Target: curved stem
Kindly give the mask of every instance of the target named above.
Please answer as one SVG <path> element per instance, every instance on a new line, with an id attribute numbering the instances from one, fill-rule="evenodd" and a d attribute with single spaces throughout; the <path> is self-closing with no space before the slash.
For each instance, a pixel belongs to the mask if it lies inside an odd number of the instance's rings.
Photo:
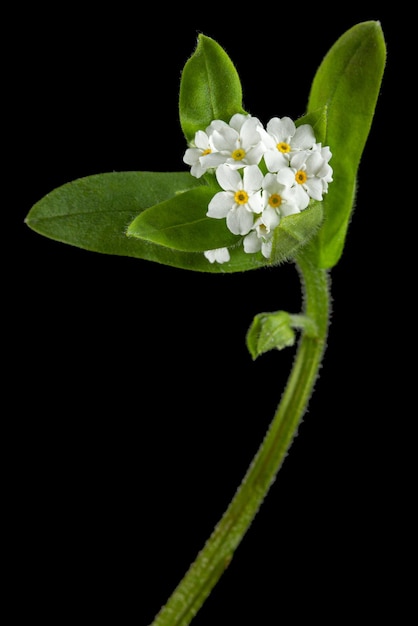
<path id="1" fill-rule="evenodd" d="M 260 507 L 281 466 L 294 437 L 313 390 L 325 348 L 329 322 L 330 306 L 329 277 L 326 270 L 319 269 L 310 263 L 309 259 L 300 256 L 297 261 L 304 297 L 304 312 L 314 323 L 315 333 L 303 331 L 290 375 L 279 405 L 263 441 L 233 499 L 204 546 L 171 596 L 159 612 L 150 626 L 188 626 L 224 572 Z"/>

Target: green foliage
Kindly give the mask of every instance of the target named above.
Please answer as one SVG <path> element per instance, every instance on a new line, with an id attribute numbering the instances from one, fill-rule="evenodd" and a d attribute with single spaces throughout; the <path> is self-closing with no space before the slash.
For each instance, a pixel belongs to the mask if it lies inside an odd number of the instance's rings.
<path id="1" fill-rule="evenodd" d="M 220 119 L 228 123 L 234 113 L 246 113 L 242 107 L 242 89 L 239 76 L 231 60 L 221 46 L 210 37 L 200 34 L 195 52 L 186 63 L 183 70 L 180 83 L 179 110 L 181 127 L 187 141 L 192 141 L 197 130 L 205 130 L 213 120 Z"/>
<path id="2" fill-rule="evenodd" d="M 261 313 L 255 316 L 246 336 L 246 343 L 253 360 L 268 351 L 275 349 L 281 350 L 287 347 L 293 346 L 296 340 L 296 335 L 295 330 L 299 330 L 303 329 L 306 335 L 315 339 L 318 335 L 318 329 L 316 323 L 309 316 L 301 314 L 291 314 L 285 311 L 280 310 L 275 312 Z"/>
<path id="3" fill-rule="evenodd" d="M 294 258 L 300 250 L 314 235 L 321 225 L 323 217 L 323 212 L 322 203 L 317 201 L 311 200 L 309 207 L 300 213 L 295 214 L 282 218 L 279 225 L 275 230 L 273 236 L 273 242 L 270 263 L 275 264 Z"/>
<path id="4" fill-rule="evenodd" d="M 173 197 L 142 212 L 129 226 L 127 232 L 128 236 L 132 236 L 175 249 L 187 252 L 203 252 L 214 248 L 234 246 L 240 241 L 241 237 L 231 233 L 227 227 L 225 219 L 214 219 L 206 216 L 208 205 L 213 196 L 218 190 L 211 187 L 202 185 Z"/>
<path id="5" fill-rule="evenodd" d="M 228 247 L 233 254 L 239 248 L 243 237 L 231 233 L 223 219 L 208 218 L 206 214 L 209 201 L 217 190 L 208 186 L 200 186 L 146 209 L 130 224 L 127 230 L 128 235 L 162 246 L 186 252 L 201 252 L 220 247 Z M 276 264 L 294 257 L 297 252 L 313 235 L 322 222 L 323 211 L 321 202 L 312 201 L 309 207 L 303 212 L 282 218 L 280 225 L 274 232 L 272 252 L 270 259 L 259 257 L 257 266 Z M 253 268 L 252 254 L 246 254 L 241 259 L 239 271 Z"/>
<path id="6" fill-rule="evenodd" d="M 129 224 L 141 211 L 149 206 L 163 201 L 177 193 L 199 186 L 200 182 L 188 173 L 113 172 L 85 177 L 66 184 L 52 191 L 33 206 L 26 218 L 27 225 L 35 231 L 52 239 L 89 250 L 111 254 L 143 257 L 142 251 L 143 245 L 126 237 L 126 232 Z"/>
<path id="7" fill-rule="evenodd" d="M 28 226 L 38 233 L 61 242 L 100 253 L 130 256 L 191 270 L 222 273 L 250 270 L 296 258 L 302 249 L 317 267 L 331 268 L 340 258 L 355 197 L 358 166 L 371 125 L 385 65 L 385 46 L 379 22 L 370 21 L 356 25 L 340 37 L 325 57 L 314 78 L 309 97 L 307 114 L 297 120 L 297 125 L 308 123 L 313 127 L 317 141 L 330 147 L 332 155 L 333 180 L 321 203 L 312 201 L 307 209 L 301 213 L 283 218 L 274 233 L 271 259 L 265 259 L 261 253 L 247 254 L 243 251 L 242 238 L 229 232 L 224 221 L 206 217 L 209 201 L 219 188 L 213 175 L 208 173 L 198 180 L 188 172 L 114 172 L 85 177 L 66 184 L 48 194 L 33 206 L 25 220 Z M 184 66 L 180 84 L 179 109 L 180 123 L 187 143 L 192 141 L 197 130 L 204 130 L 215 118 L 228 122 L 234 113 L 244 113 L 240 79 L 232 62 L 221 46 L 210 37 L 199 35 L 196 49 Z M 227 264 L 212 264 L 204 257 L 203 251 L 220 247 L 228 247 L 231 259 Z"/>
<path id="8" fill-rule="evenodd" d="M 199 187 L 202 183 L 188 173 L 122 172 L 112 172 L 77 179 L 53 190 L 32 207 L 25 220 L 26 224 L 34 231 L 56 241 L 100 253 L 139 258 L 179 268 L 215 273 L 225 273 L 259 268 L 265 263 L 261 255 L 246 255 L 241 247 L 233 250 L 231 256 L 231 262 L 225 265 L 210 264 L 201 253 L 187 253 L 126 235 L 129 225 L 144 209 L 161 203 L 177 194 Z"/>
<path id="9" fill-rule="evenodd" d="M 324 145 L 329 145 L 332 153 L 333 180 L 323 201 L 325 216 L 324 224 L 311 248 L 312 257 L 320 268 L 330 268 L 338 262 L 343 250 L 347 230 L 356 195 L 356 184 L 359 164 L 371 126 L 379 93 L 386 60 L 386 48 L 380 23 L 376 21 L 367 21 L 356 25 L 341 36 L 328 52 L 316 73 L 311 88 L 308 105 L 308 113 L 321 109 L 326 110 L 325 134 L 321 138 Z"/>
<path id="10" fill-rule="evenodd" d="M 254 360 L 263 353 L 273 349 L 282 349 L 293 345 L 295 341 L 295 333 L 291 325 L 291 315 L 285 311 L 280 311 L 273 313 L 261 313 L 256 315 L 251 326 L 248 331 L 246 338 L 247 347 L 253 359 Z"/>

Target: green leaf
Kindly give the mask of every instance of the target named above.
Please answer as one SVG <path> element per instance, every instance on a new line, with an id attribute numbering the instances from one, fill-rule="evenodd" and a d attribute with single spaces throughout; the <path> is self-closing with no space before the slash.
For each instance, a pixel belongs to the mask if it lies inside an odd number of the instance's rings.
<path id="1" fill-rule="evenodd" d="M 270 263 L 277 264 L 296 257 L 301 248 L 307 244 L 312 238 L 318 230 L 322 223 L 323 217 L 323 209 L 322 202 L 311 200 L 310 205 L 302 212 L 282 218 L 273 235 L 273 242 Z"/>
<path id="2" fill-rule="evenodd" d="M 128 225 L 137 214 L 149 206 L 162 201 L 180 192 L 202 184 L 188 173 L 114 172 L 80 178 L 53 190 L 32 207 L 25 221 L 30 228 L 43 235 L 56 240 L 94 251 L 135 256 L 135 245 L 125 236 Z"/>
<path id="3" fill-rule="evenodd" d="M 301 314 L 290 314 L 283 310 L 271 313 L 260 313 L 255 316 L 246 336 L 246 341 L 247 347 L 254 361 L 259 356 L 268 351 L 275 349 L 281 350 L 287 347 L 294 345 L 296 338 L 295 329 L 302 330 L 308 336 L 312 338 L 318 337 L 318 328 L 316 323 L 311 317 Z"/>
<path id="4" fill-rule="evenodd" d="M 314 77 L 308 103 L 308 115 L 321 109 L 326 111 L 325 135 L 320 137 L 323 145 L 328 145 L 332 153 L 330 164 L 333 169 L 333 180 L 323 201 L 325 216 L 324 223 L 310 249 L 310 254 L 318 266 L 325 269 L 333 267 L 338 261 L 342 253 L 347 230 L 355 200 L 357 175 L 360 161 L 371 126 L 381 85 L 386 59 L 386 49 L 381 27 L 379 21 L 368 21 L 357 24 L 340 37 L 328 52 Z"/>
<path id="5" fill-rule="evenodd" d="M 213 120 L 219 119 L 228 123 L 235 113 L 245 113 L 242 104 L 242 89 L 240 79 L 234 65 L 225 51 L 216 41 L 200 33 L 198 37 L 198 43 L 195 51 L 184 66 L 180 83 L 179 106 L 180 124 L 186 139 L 189 143 L 193 140 L 197 130 L 205 130 Z"/>
<path id="6" fill-rule="evenodd" d="M 111 172 L 84 177 L 75 180 L 55 189 L 39 200 L 31 209 L 24 221 L 32 230 L 51 239 L 90 251 L 106 254 L 133 257 L 183 269 L 212 273 L 231 273 L 260 268 L 268 264 L 261 254 L 246 254 L 241 246 L 230 250 L 231 260 L 228 264 L 211 264 L 202 253 L 182 252 L 132 237 L 127 237 L 126 232 L 129 225 L 137 215 L 150 206 L 163 202 L 174 195 L 202 184 L 199 180 L 184 172 L 177 173 L 143 172 Z"/>
<path id="7" fill-rule="evenodd" d="M 221 247 L 230 247 L 235 245 L 240 241 L 241 237 L 231 233 L 227 227 L 225 219 L 215 219 L 206 216 L 209 203 L 218 189 L 207 186 L 200 186 L 173 197 L 159 204 L 152 206 L 137 216 L 127 229 L 127 235 L 137 237 L 160 245 L 187 252 L 200 252 Z"/>
<path id="8" fill-rule="evenodd" d="M 291 315 L 285 311 L 278 311 L 274 313 L 261 313 L 256 315 L 250 327 L 246 336 L 246 341 L 247 347 L 254 361 L 261 354 L 274 349 L 280 350 L 293 345 L 295 341 L 295 333 L 291 326 Z"/>

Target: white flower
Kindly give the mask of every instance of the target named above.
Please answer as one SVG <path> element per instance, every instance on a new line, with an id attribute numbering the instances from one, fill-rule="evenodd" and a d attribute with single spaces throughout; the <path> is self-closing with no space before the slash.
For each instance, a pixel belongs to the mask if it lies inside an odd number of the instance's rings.
<path id="1" fill-rule="evenodd" d="M 225 163 L 230 165 L 233 169 L 238 169 L 248 165 L 257 165 L 260 161 L 263 155 L 265 149 L 261 140 L 261 136 L 258 130 L 261 126 L 261 122 L 256 118 L 250 115 L 238 114 L 234 114 L 230 120 L 229 124 L 215 129 L 211 136 L 211 142 L 213 147 L 213 151 L 202 157 L 201 164 L 207 168 L 217 167 L 221 164 Z"/>
<path id="2" fill-rule="evenodd" d="M 315 142 L 315 138 L 313 128 L 308 124 L 303 124 L 297 128 L 291 118 L 287 117 L 280 118 L 274 117 L 268 123 L 265 130 L 263 128 L 259 128 L 265 148 L 264 159 L 267 167 L 270 172 L 276 172 L 289 165 L 289 157 L 296 151 L 304 151 L 312 148 Z"/>
<path id="3" fill-rule="evenodd" d="M 206 129 L 206 131 L 198 130 L 196 133 L 193 141 L 186 150 L 182 160 L 191 167 L 190 173 L 197 178 L 199 178 L 211 167 L 209 164 L 205 164 L 201 158 L 213 152 L 213 146 L 211 142 L 211 136 L 215 129 L 219 129 L 228 125 L 221 120 L 214 120 Z"/>
<path id="4" fill-rule="evenodd" d="M 323 193 L 327 193 L 328 189 L 328 184 L 333 181 L 333 169 L 329 164 L 332 154 L 328 146 L 322 147 L 322 143 L 317 143 L 313 145 L 313 150 L 318 150 L 325 162 L 323 166 L 317 174 L 320 178 L 322 182 L 323 188 Z"/>
<path id="5" fill-rule="evenodd" d="M 320 201 L 323 199 L 323 194 L 327 189 L 327 185 L 331 174 L 330 167 L 326 160 L 321 155 L 321 149 L 316 149 L 309 152 L 305 152 L 295 153 L 290 160 L 290 168 L 294 175 L 295 184 L 294 187 L 298 205 L 302 210 L 307 207 L 311 198 Z"/>
<path id="6" fill-rule="evenodd" d="M 276 174 L 270 173 L 266 174 L 263 180 L 262 187 L 262 191 L 263 205 L 264 209 L 270 207 L 276 210 L 281 217 L 300 212 L 300 208 L 297 202 L 298 198 L 295 192 L 294 181 L 294 174 L 290 167 L 287 167 Z"/>
<path id="7" fill-rule="evenodd" d="M 255 221 L 249 234 L 244 238 L 243 243 L 245 252 L 250 253 L 261 251 L 265 258 L 269 258 L 271 254 L 272 244 L 272 238 L 274 230 L 279 224 L 282 217 L 300 212 L 292 185 L 294 184 L 294 175 L 290 168 L 286 167 L 277 174 L 269 173 L 265 175 L 262 185 L 263 212 Z"/>
<path id="8" fill-rule="evenodd" d="M 256 220 L 250 233 L 245 236 L 243 241 L 244 251 L 247 253 L 253 253 L 261 250 L 262 253 L 265 258 L 269 258 L 271 254 L 272 244 L 272 238 L 274 230 L 278 225 L 280 221 L 280 213 L 275 209 L 269 206 L 268 206 Z"/>
<path id="9" fill-rule="evenodd" d="M 229 124 L 222 120 L 213 120 L 205 131 L 199 130 L 185 152 L 183 159 L 191 168 L 191 174 L 199 178 L 209 170 L 213 170 L 222 191 L 215 193 L 209 203 L 206 215 L 216 219 L 226 219 L 227 228 L 234 234 L 243 236 L 243 246 L 246 253 L 261 252 L 265 258 L 271 257 L 273 235 L 282 218 L 300 212 L 307 208 L 311 199 L 321 201 L 333 179 L 333 169 L 329 164 L 332 154 L 329 147 L 316 142 L 313 129 L 309 124 L 297 125 L 288 117 L 270 119 L 265 130 L 258 118 L 245 114 L 237 113 L 231 117 Z M 204 256 L 211 262 L 225 263 L 231 259 L 228 248 L 222 247 L 205 251 Z M 265 177 L 259 165 L 262 159 L 268 171 Z"/>
<path id="10" fill-rule="evenodd" d="M 211 263 L 217 262 L 221 264 L 230 260 L 230 256 L 229 251 L 226 247 L 221 247 L 223 248 L 218 248 L 205 251 L 204 255 L 209 261 Z"/>
<path id="11" fill-rule="evenodd" d="M 247 234 L 253 226 L 254 220 L 254 214 L 260 214 L 263 209 L 263 202 L 261 192 L 261 188 L 263 180 L 263 174 L 257 165 L 251 165 L 244 168 L 242 177 L 239 171 L 225 164 L 217 167 L 216 174 L 217 180 L 224 191 L 216 193 L 209 203 L 206 215 L 217 219 L 226 218 L 227 227 L 232 233 L 243 235 Z"/>

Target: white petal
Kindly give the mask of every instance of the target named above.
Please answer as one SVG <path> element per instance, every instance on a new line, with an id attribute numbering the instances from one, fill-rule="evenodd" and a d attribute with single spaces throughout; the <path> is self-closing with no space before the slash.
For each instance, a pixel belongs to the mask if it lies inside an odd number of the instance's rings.
<path id="1" fill-rule="evenodd" d="M 332 176 L 333 174 L 333 170 L 329 164 L 328 163 L 324 163 L 324 164 L 317 173 L 317 176 L 326 182 L 332 182 L 333 178 Z"/>
<path id="2" fill-rule="evenodd" d="M 197 148 L 187 148 L 185 152 L 183 157 L 183 161 L 188 165 L 192 165 L 197 162 L 201 154 L 201 150 Z"/>
<path id="3" fill-rule="evenodd" d="M 280 170 L 289 166 L 289 160 L 285 157 L 283 153 L 279 152 L 275 147 L 274 150 L 268 151 L 264 154 L 264 159 L 267 167 L 270 172 L 277 172 Z"/>
<path id="4" fill-rule="evenodd" d="M 228 126 L 228 124 L 222 120 L 213 120 L 210 124 L 206 129 L 207 136 L 211 136 L 214 130 L 219 130 Z"/>
<path id="5" fill-rule="evenodd" d="M 195 137 L 195 145 L 202 150 L 206 150 L 208 148 L 209 144 L 209 139 L 207 135 L 204 131 L 200 130 L 196 132 Z"/>
<path id="6" fill-rule="evenodd" d="M 240 133 L 241 141 L 244 148 L 248 150 L 251 146 L 253 146 L 261 141 L 261 137 L 257 129 L 259 123 L 256 118 L 249 118 L 243 123 Z"/>
<path id="7" fill-rule="evenodd" d="M 317 173 L 322 167 L 324 163 L 324 159 L 323 159 L 318 151 L 314 151 L 309 156 L 306 161 L 306 170 L 309 175 L 316 175 Z"/>
<path id="8" fill-rule="evenodd" d="M 250 165 L 244 168 L 243 175 L 243 188 L 249 193 L 253 191 L 256 191 L 261 189 L 264 176 L 258 165 Z"/>
<path id="9" fill-rule="evenodd" d="M 290 137 L 294 135 L 296 128 L 294 123 L 289 117 L 285 117 L 281 118 L 275 117 L 270 120 L 267 125 L 267 131 L 275 136 L 276 142 L 284 141 L 288 141 Z"/>
<path id="10" fill-rule="evenodd" d="M 291 143 L 292 150 L 303 150 L 307 149 L 312 148 L 315 142 L 315 136 L 312 127 L 308 124 L 303 124 L 297 128 Z"/>
<path id="11" fill-rule="evenodd" d="M 252 231 L 245 237 L 243 241 L 244 251 L 247 253 L 253 253 L 258 252 L 261 248 L 262 243 L 260 238 L 258 237 L 256 232 Z"/>
<path id="12" fill-rule="evenodd" d="M 244 235 L 248 233 L 251 229 L 253 225 L 253 214 L 246 209 L 244 205 L 242 205 L 232 209 L 228 214 L 226 221 L 228 229 L 234 234 Z"/>
<path id="13" fill-rule="evenodd" d="M 225 218 L 231 210 L 233 206 L 233 195 L 229 192 L 217 192 L 211 200 L 208 205 L 208 209 L 206 215 L 217 219 Z"/>
<path id="14" fill-rule="evenodd" d="M 321 201 L 323 199 L 322 194 L 323 188 L 322 181 L 318 178 L 309 178 L 304 185 L 310 197 L 317 200 Z"/>
<path id="15" fill-rule="evenodd" d="M 280 209 L 280 213 L 282 217 L 287 217 L 285 216 L 296 214 L 300 212 L 300 209 L 295 202 L 296 201 L 286 201 L 281 204 Z"/>
<path id="16" fill-rule="evenodd" d="M 239 133 L 245 121 L 251 117 L 250 115 L 237 113 L 232 116 L 230 120 L 229 125 L 233 128 Z"/>
<path id="17" fill-rule="evenodd" d="M 226 126 L 219 130 L 215 130 L 211 136 L 211 140 L 212 144 L 216 150 L 220 151 L 224 151 L 231 152 L 235 149 L 237 140 L 239 139 L 238 132 L 228 126 Z"/>
<path id="18" fill-rule="evenodd" d="M 280 220 L 280 216 L 275 209 L 271 207 L 267 207 L 263 212 L 262 216 L 262 220 L 266 227 L 268 231 L 273 230 L 279 224 Z"/>
<path id="19" fill-rule="evenodd" d="M 304 190 L 302 186 L 297 184 L 292 189 L 292 196 L 296 204 L 300 210 L 304 210 L 308 205 L 310 199 L 308 193 Z"/>
<path id="20" fill-rule="evenodd" d="M 206 168 L 202 167 L 199 162 L 197 162 L 191 166 L 190 172 L 193 177 L 199 178 L 206 172 Z"/>
<path id="21" fill-rule="evenodd" d="M 307 151 L 299 151 L 301 152 L 292 153 L 290 160 L 290 166 L 296 169 L 297 170 L 301 169 L 301 168 L 306 162 L 311 153 Z"/>
<path id="22" fill-rule="evenodd" d="M 262 255 L 266 258 L 270 258 L 272 249 L 272 241 L 266 241 L 268 242 L 263 242 L 261 246 Z"/>
<path id="23" fill-rule="evenodd" d="M 225 190 L 230 191 L 235 191 L 242 188 L 242 179 L 240 173 L 225 164 L 218 166 L 216 173 L 216 177 L 220 186 Z"/>
<path id="24" fill-rule="evenodd" d="M 262 142 L 265 147 L 265 150 L 275 150 L 276 148 L 276 142 L 274 139 L 262 126 L 258 126 L 257 129 L 260 135 L 261 139 Z"/>
<path id="25" fill-rule="evenodd" d="M 281 128 L 281 132 L 283 137 L 289 138 L 293 137 L 296 131 L 296 127 L 294 121 L 289 117 L 282 117 L 280 121 Z"/>
<path id="26" fill-rule="evenodd" d="M 278 182 L 287 187 L 291 187 L 295 182 L 295 173 L 292 168 L 288 167 L 280 170 L 277 174 L 277 178 Z"/>
<path id="27" fill-rule="evenodd" d="M 228 250 L 225 246 L 224 248 L 219 248 L 205 251 L 204 256 L 212 263 L 217 262 L 221 264 L 230 260 L 230 255 Z"/>
<path id="28" fill-rule="evenodd" d="M 275 192 L 277 183 L 277 175 L 274 173 L 267 173 L 264 177 L 262 184 L 262 188 L 270 193 L 270 194 Z"/>
<path id="29" fill-rule="evenodd" d="M 211 168 L 215 168 L 224 163 L 225 163 L 226 157 L 218 152 L 213 152 L 200 157 L 200 162 L 206 169 Z"/>
<path id="30" fill-rule="evenodd" d="M 261 191 L 259 191 L 249 196 L 248 203 L 247 203 L 249 207 L 253 213 L 258 214 L 262 213 L 264 206 L 264 200 Z"/>
<path id="31" fill-rule="evenodd" d="M 232 170 L 242 170 L 245 166 L 246 168 L 247 164 L 244 159 L 240 161 L 237 161 L 231 157 L 232 158 L 227 158 L 225 162 Z"/>
<path id="32" fill-rule="evenodd" d="M 248 165 L 259 164 L 260 161 L 265 151 L 264 145 L 260 142 L 255 146 L 249 149 L 246 153 L 245 160 Z"/>

